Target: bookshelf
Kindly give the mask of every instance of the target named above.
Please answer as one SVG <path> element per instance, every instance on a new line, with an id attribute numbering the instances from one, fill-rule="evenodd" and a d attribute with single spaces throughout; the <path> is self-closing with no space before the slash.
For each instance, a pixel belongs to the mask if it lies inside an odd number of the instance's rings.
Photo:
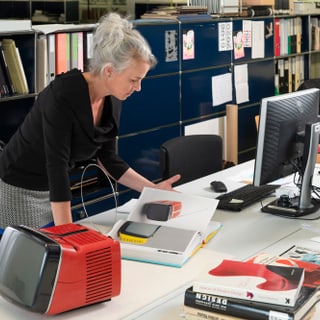
<path id="1" fill-rule="evenodd" d="M 142 83 L 142 91 L 136 93 L 123 103 L 118 141 L 118 152 L 133 168 L 153 181 L 160 180 L 159 155 L 159 146 L 170 138 L 184 134 L 185 130 L 194 125 L 217 125 L 216 120 L 222 119 L 226 114 L 226 104 L 238 104 L 238 163 L 246 161 L 255 157 L 257 132 L 254 117 L 259 113 L 260 101 L 263 97 L 275 95 L 275 81 L 278 77 L 279 64 L 287 67 L 299 64 L 299 70 L 304 70 L 299 80 L 320 77 L 320 49 L 313 49 L 311 22 L 320 17 L 316 15 L 299 15 L 297 16 L 277 16 L 242 18 L 224 18 L 199 21 L 192 19 L 182 21 L 168 20 L 134 20 L 135 26 L 148 40 L 158 60 L 157 66 L 150 71 Z M 49 63 L 45 64 L 41 63 L 41 56 L 48 57 L 50 37 L 56 38 L 59 33 L 66 33 L 70 36 L 77 32 L 82 32 L 84 54 L 83 69 L 86 65 L 86 49 L 88 40 L 92 34 L 93 25 L 89 24 L 68 26 L 66 23 L 61 30 L 42 30 L 40 24 L 27 31 L 0 32 L 0 39 L 7 37 L 13 38 L 21 49 L 21 55 L 30 91 L 25 95 L 17 95 L 0 98 L 1 115 L 0 120 L 0 139 L 7 141 L 22 121 L 36 98 L 38 91 L 50 81 Z M 263 34 L 263 55 L 259 56 L 251 47 L 244 47 L 243 56 L 235 58 L 233 48 L 221 49 L 221 38 L 219 34 L 221 26 L 231 26 L 230 36 L 244 29 L 248 21 L 261 27 Z M 289 24 L 299 20 L 302 38 L 301 49 L 294 51 L 275 54 L 275 23 L 278 19 Z M 109 186 L 100 182 L 86 190 L 87 209 L 90 215 L 114 206 L 114 200 Z M 212 106 L 212 88 L 213 78 L 231 73 L 232 85 L 232 96 L 230 101 Z M 248 100 L 238 103 L 234 79 L 238 69 L 244 67 L 247 71 Z M 194 35 L 194 52 L 190 57 L 184 56 L 183 45 L 183 38 L 190 30 Z M 121 186 L 117 186 L 119 194 L 119 205 L 137 194 Z M 74 207 L 76 217 L 83 217 L 83 212 L 79 192 L 75 191 Z M 81 176 L 81 169 L 73 174 L 73 179 Z M 298 86 L 291 83 L 291 90 L 295 90 Z M 48 50 L 45 55 L 42 50 Z"/>
<path id="2" fill-rule="evenodd" d="M 32 105 L 36 96 L 35 87 L 35 48 L 36 36 L 34 32 L 30 30 L 30 31 L 13 32 L 0 34 L 0 42 L 4 39 L 13 39 L 19 49 L 29 89 L 29 94 L 16 94 L 0 98 L 0 108 L 1 112 L 0 123 L 0 139 L 7 142 L 13 133 L 24 118 Z"/>

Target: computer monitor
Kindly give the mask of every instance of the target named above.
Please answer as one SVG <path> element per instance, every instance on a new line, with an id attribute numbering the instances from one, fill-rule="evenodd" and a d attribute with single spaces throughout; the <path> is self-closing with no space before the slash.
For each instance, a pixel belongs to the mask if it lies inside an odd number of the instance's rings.
<path id="1" fill-rule="evenodd" d="M 319 130 L 320 124 L 318 123 L 319 103 L 319 89 L 313 88 L 262 99 L 260 107 L 260 115 L 253 184 L 257 186 L 269 183 L 294 173 L 297 173 L 299 178 L 297 184 L 300 189 L 300 195 L 294 198 L 282 197 L 262 208 L 263 211 L 281 215 L 292 216 L 300 216 L 314 212 L 318 207 L 317 202 L 313 200 L 311 196 L 312 190 L 312 181 L 319 141 Z"/>

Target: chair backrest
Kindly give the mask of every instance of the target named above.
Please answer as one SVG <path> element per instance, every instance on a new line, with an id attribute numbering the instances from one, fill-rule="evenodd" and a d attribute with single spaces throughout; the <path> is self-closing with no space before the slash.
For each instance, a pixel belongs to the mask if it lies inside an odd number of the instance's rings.
<path id="1" fill-rule="evenodd" d="M 320 89 L 320 78 L 317 78 L 313 79 L 308 79 L 303 82 L 299 87 L 298 90 L 310 89 L 311 88 L 316 88 Z M 320 109 L 320 100 L 319 102 L 319 111 Z"/>
<path id="2" fill-rule="evenodd" d="M 311 88 L 320 88 L 320 78 L 316 78 L 314 79 L 308 79 L 303 82 L 299 87 L 298 90 L 310 89 Z"/>
<path id="3" fill-rule="evenodd" d="M 0 142 L 0 153 L 3 149 L 5 144 L 1 139 Z"/>
<path id="4" fill-rule="evenodd" d="M 197 135 L 180 136 L 169 140 L 162 144 L 160 148 L 160 166 L 163 179 L 170 177 L 175 174 L 181 174 L 181 178 L 177 183 L 177 185 L 202 177 L 221 170 L 223 166 L 223 147 L 222 138 L 218 135 L 206 135 L 201 134 Z"/>

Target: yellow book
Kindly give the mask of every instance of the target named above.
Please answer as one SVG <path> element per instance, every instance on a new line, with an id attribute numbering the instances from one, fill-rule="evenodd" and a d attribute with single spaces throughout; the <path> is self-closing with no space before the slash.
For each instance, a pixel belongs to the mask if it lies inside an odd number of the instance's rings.
<path id="1" fill-rule="evenodd" d="M 25 74 L 20 55 L 19 51 L 13 39 L 2 39 L 2 45 L 5 57 L 13 84 L 17 94 L 25 94 L 29 93 L 28 85 Z"/>

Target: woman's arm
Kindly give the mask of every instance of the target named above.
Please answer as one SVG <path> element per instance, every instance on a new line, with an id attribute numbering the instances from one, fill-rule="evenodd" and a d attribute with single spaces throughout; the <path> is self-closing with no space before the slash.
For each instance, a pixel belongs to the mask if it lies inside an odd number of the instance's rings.
<path id="1" fill-rule="evenodd" d="M 69 201 L 66 201 L 62 202 L 51 202 L 51 206 L 52 210 L 54 223 L 56 226 L 59 225 L 70 223 L 72 223 L 71 206 L 71 202 Z"/>
<path id="2" fill-rule="evenodd" d="M 130 167 L 121 177 L 118 182 L 136 191 L 141 192 L 144 187 L 149 187 L 167 190 L 173 190 L 172 185 L 174 183 L 180 179 L 180 175 L 176 175 L 166 180 L 160 182 L 160 183 L 156 184 L 150 181 L 139 174 Z M 51 206 L 52 210 L 54 223 L 56 226 L 69 223 L 72 223 L 71 206 L 71 201 L 65 201 L 63 202 L 51 202 Z"/>
<path id="3" fill-rule="evenodd" d="M 119 178 L 118 182 L 130 188 L 139 192 L 141 192 L 142 191 L 144 187 L 149 187 L 167 190 L 173 190 L 172 184 L 179 180 L 180 179 L 180 175 L 175 175 L 166 180 L 160 182 L 160 183 L 156 184 L 150 181 L 139 174 L 131 168 L 130 168 Z"/>

